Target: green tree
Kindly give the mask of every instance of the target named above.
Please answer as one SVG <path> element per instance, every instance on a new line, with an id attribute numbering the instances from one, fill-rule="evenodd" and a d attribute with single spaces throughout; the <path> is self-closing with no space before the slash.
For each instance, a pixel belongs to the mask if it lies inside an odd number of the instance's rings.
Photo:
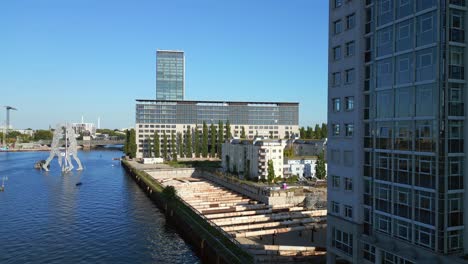
<path id="1" fill-rule="evenodd" d="M 292 145 L 292 144 L 288 146 L 285 147 L 287 148 L 285 148 L 283 153 L 285 158 L 290 158 L 294 157 L 294 149 Z"/>
<path id="2" fill-rule="evenodd" d="M 218 157 L 220 157 L 221 159 L 222 153 L 222 145 L 224 142 L 224 132 L 223 134 L 224 128 L 223 123 L 220 119 L 218 126 L 218 138 L 217 149 Z"/>
<path id="3" fill-rule="evenodd" d="M 208 127 L 206 123 L 207 122 L 203 122 L 202 140 L 202 155 L 205 159 L 208 155 Z"/>
<path id="4" fill-rule="evenodd" d="M 177 161 L 177 154 L 176 141 L 176 137 L 174 132 L 172 132 L 171 135 L 171 151 L 172 159 L 173 161 Z"/>
<path id="5" fill-rule="evenodd" d="M 314 135 L 312 127 L 307 126 L 306 132 L 305 135 L 305 139 L 312 139 L 313 137 L 313 133 Z"/>
<path id="6" fill-rule="evenodd" d="M 148 151 L 148 157 L 150 157 L 151 158 L 153 154 L 153 146 L 150 138 L 149 137 L 145 139 L 146 145 L 147 143 L 148 148 L 147 153 Z"/>
<path id="7" fill-rule="evenodd" d="M 322 123 L 321 130 L 321 138 L 324 139 L 322 138 L 327 138 L 328 131 L 327 126 L 327 124 L 326 123 Z"/>
<path id="8" fill-rule="evenodd" d="M 200 139 L 200 133 L 197 125 L 195 126 L 194 139 L 194 147 L 195 157 L 198 158 L 200 157 L 201 148 Z"/>
<path id="9" fill-rule="evenodd" d="M 160 156 L 160 138 L 158 132 L 154 132 L 153 143 L 154 148 L 153 146 L 154 157 L 159 158 Z"/>
<path id="10" fill-rule="evenodd" d="M 179 157 L 182 158 L 184 157 L 184 149 L 183 147 L 184 145 L 182 137 L 182 133 L 178 132 L 177 135 L 177 148 Z"/>
<path id="11" fill-rule="evenodd" d="M 211 144 L 210 155 L 211 158 L 214 158 L 216 154 L 216 141 L 217 135 L 216 128 L 212 122 L 210 129 Z"/>
<path id="12" fill-rule="evenodd" d="M 273 139 L 273 131 L 270 131 L 269 134 L 269 138 L 272 139 Z"/>
<path id="13" fill-rule="evenodd" d="M 299 130 L 299 135 L 301 139 L 305 139 L 306 137 L 305 128 L 303 127 L 302 126 Z"/>
<path id="14" fill-rule="evenodd" d="M 230 121 L 228 120 L 226 121 L 225 130 L 226 130 L 225 137 L 226 140 L 230 140 L 232 138 L 231 129 Z M 224 130 L 219 130 L 222 131 Z"/>
<path id="15" fill-rule="evenodd" d="M 127 128 L 127 130 L 125 130 L 126 136 L 125 142 L 123 147 L 123 151 L 125 155 L 128 155 L 129 151 L 129 144 L 130 136 L 130 132 Z"/>
<path id="16" fill-rule="evenodd" d="M 322 134 L 321 129 L 319 125 L 320 124 L 316 124 L 315 126 L 314 133 L 314 138 L 316 139 L 320 139 Z"/>
<path id="17" fill-rule="evenodd" d="M 275 182 L 275 174 L 273 161 L 270 159 L 267 164 L 267 179 L 270 184 Z"/>
<path id="18" fill-rule="evenodd" d="M 128 153 L 131 158 L 135 158 L 136 156 L 137 149 L 136 138 L 136 133 L 134 129 L 132 129 L 130 130 L 129 143 L 129 153 Z"/>
<path id="19" fill-rule="evenodd" d="M 187 128 L 186 136 L 185 151 L 185 156 L 188 158 L 192 158 L 192 144 L 191 129 L 189 125 Z"/>
<path id="20" fill-rule="evenodd" d="M 326 170 L 325 166 L 324 153 L 322 152 L 318 157 L 317 162 L 316 160 L 315 170 L 315 174 L 318 179 L 324 179 L 326 176 Z"/>
<path id="21" fill-rule="evenodd" d="M 39 140 L 52 140 L 53 136 L 53 135 L 52 131 L 48 130 L 36 130 L 34 134 L 34 140 L 38 141 Z"/>
<path id="22" fill-rule="evenodd" d="M 240 137 L 241 139 L 245 139 L 246 138 L 245 127 L 243 126 L 241 126 L 241 133 Z"/>
<path id="23" fill-rule="evenodd" d="M 163 156 L 164 160 L 168 160 L 168 140 L 166 132 L 164 130 L 163 136 L 162 153 L 163 153 L 162 158 Z"/>

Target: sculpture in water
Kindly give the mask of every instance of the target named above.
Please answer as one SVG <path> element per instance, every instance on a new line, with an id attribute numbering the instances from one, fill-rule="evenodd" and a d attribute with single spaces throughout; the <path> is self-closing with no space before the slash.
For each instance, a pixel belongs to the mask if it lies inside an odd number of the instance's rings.
<path id="1" fill-rule="evenodd" d="M 48 167 L 51 160 L 57 155 L 59 165 L 62 169 L 62 172 L 67 172 L 71 171 L 74 167 L 71 160 L 72 156 L 76 162 L 78 166 L 77 170 L 82 170 L 83 168 L 81 162 L 78 157 L 77 152 L 77 145 L 76 136 L 72 127 L 71 124 L 58 124 L 54 132 L 53 139 L 51 145 L 51 149 L 50 154 L 42 168 L 48 172 Z M 63 152 L 61 149 L 62 141 L 63 140 L 65 148 L 64 146 Z"/>

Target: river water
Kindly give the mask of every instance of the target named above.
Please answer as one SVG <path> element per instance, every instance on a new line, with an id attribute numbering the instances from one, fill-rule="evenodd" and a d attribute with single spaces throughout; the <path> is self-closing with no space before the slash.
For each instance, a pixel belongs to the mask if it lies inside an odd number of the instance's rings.
<path id="1" fill-rule="evenodd" d="M 111 159 L 121 155 L 120 151 L 104 150 L 78 152 L 85 170 L 62 175 L 56 160 L 51 162 L 51 172 L 42 172 L 33 168 L 35 162 L 48 157 L 47 152 L 12 153 L 0 152 L 0 178 L 7 175 L 4 192 L 0 192 L 0 263 L 196 263 L 200 261 L 188 245 L 183 241 L 171 226 L 166 223 L 164 215 L 160 213 L 156 206 L 124 171 L 119 162 Z M 76 186 L 76 182 L 82 182 L 82 186 Z"/>

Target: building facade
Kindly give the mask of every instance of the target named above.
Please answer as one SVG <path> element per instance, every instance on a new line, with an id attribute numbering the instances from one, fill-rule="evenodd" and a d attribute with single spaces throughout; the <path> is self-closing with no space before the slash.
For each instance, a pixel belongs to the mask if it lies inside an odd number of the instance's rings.
<path id="1" fill-rule="evenodd" d="M 285 140 L 274 140 L 269 139 L 265 140 L 256 140 L 252 141 L 248 140 L 232 140 L 229 142 L 223 143 L 222 152 L 222 166 L 224 171 L 239 175 L 244 178 L 262 180 L 267 180 L 268 170 L 268 161 L 272 161 L 275 174 L 275 177 L 283 177 L 283 152 L 286 145 Z"/>
<path id="2" fill-rule="evenodd" d="M 328 220 L 327 251 L 328 263 L 335 263 L 338 259 L 354 263 L 463 263 L 462 255 L 468 253 L 465 208 L 468 203 L 464 190 L 468 184 L 464 177 L 466 160 L 464 136 L 466 85 L 465 76 L 466 46 L 465 33 L 467 8 L 464 1 L 424 0 L 370 0 L 360 1 L 330 0 L 328 119 L 329 128 L 328 149 Z"/>
<path id="3" fill-rule="evenodd" d="M 80 135 L 78 134 L 82 134 L 86 136 L 90 136 L 95 137 L 96 135 L 96 127 L 94 123 L 72 123 L 72 127 L 74 130 L 75 134 Z"/>
<path id="4" fill-rule="evenodd" d="M 185 92 L 185 59 L 183 51 L 161 50 L 157 50 L 156 55 L 156 100 L 184 100 Z"/>
<path id="5" fill-rule="evenodd" d="M 299 117 L 298 111 L 299 107 L 299 103 L 271 102 L 238 102 L 216 101 L 177 101 L 155 100 L 137 100 L 136 105 L 136 122 L 137 156 L 142 157 L 147 153 L 153 138 L 155 132 L 158 133 L 161 139 L 164 132 L 171 140 L 171 134 L 177 135 L 179 133 L 185 138 L 188 128 L 193 136 L 196 127 L 201 131 L 204 121 L 209 127 L 212 123 L 217 129 L 219 120 L 225 124 L 229 121 L 232 137 L 240 138 L 244 130 L 246 139 L 254 139 L 255 136 L 264 136 L 276 139 L 290 138 L 298 136 L 299 130 L 298 121 Z"/>

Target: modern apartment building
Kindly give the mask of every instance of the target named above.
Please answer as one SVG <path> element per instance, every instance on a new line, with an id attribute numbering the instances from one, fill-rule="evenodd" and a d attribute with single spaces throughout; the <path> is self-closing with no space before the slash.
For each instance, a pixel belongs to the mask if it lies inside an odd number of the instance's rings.
<path id="1" fill-rule="evenodd" d="M 232 140 L 229 142 L 223 143 L 222 150 L 222 166 L 224 170 L 232 173 L 237 174 L 249 179 L 267 180 L 268 170 L 268 161 L 272 161 L 275 174 L 276 177 L 283 177 L 283 152 L 286 145 L 286 140 L 268 140 L 256 140 L 252 141 L 248 140 Z"/>
<path id="2" fill-rule="evenodd" d="M 156 100 L 184 100 L 185 90 L 185 59 L 183 51 L 161 50 L 157 50 L 156 55 Z"/>
<path id="3" fill-rule="evenodd" d="M 159 133 L 161 140 L 164 131 L 169 138 L 173 132 L 175 136 L 180 132 L 184 138 L 188 128 L 190 128 L 192 136 L 196 127 L 201 131 L 204 121 L 209 127 L 212 123 L 217 128 L 219 120 L 225 124 L 229 121 L 231 129 L 231 133 L 233 137 L 240 138 L 244 129 L 246 139 L 252 139 L 256 136 L 270 137 L 274 139 L 280 139 L 297 137 L 299 132 L 298 120 L 299 118 L 299 104 L 287 102 L 239 102 L 217 101 L 200 101 L 136 100 L 136 137 L 138 146 L 137 153 L 137 157 L 142 157 L 147 154 L 155 132 Z"/>
<path id="4" fill-rule="evenodd" d="M 329 16 L 329 94 L 328 183 L 328 212 L 327 259 L 329 264 L 338 261 L 357 263 L 465 263 L 461 256 L 468 253 L 468 231 L 464 231 L 467 219 L 464 215 L 468 204 L 464 191 L 468 183 L 464 178 L 466 160 L 464 136 L 466 85 L 465 76 L 466 46 L 465 33 L 467 8 L 463 0 L 331 0 Z"/>

